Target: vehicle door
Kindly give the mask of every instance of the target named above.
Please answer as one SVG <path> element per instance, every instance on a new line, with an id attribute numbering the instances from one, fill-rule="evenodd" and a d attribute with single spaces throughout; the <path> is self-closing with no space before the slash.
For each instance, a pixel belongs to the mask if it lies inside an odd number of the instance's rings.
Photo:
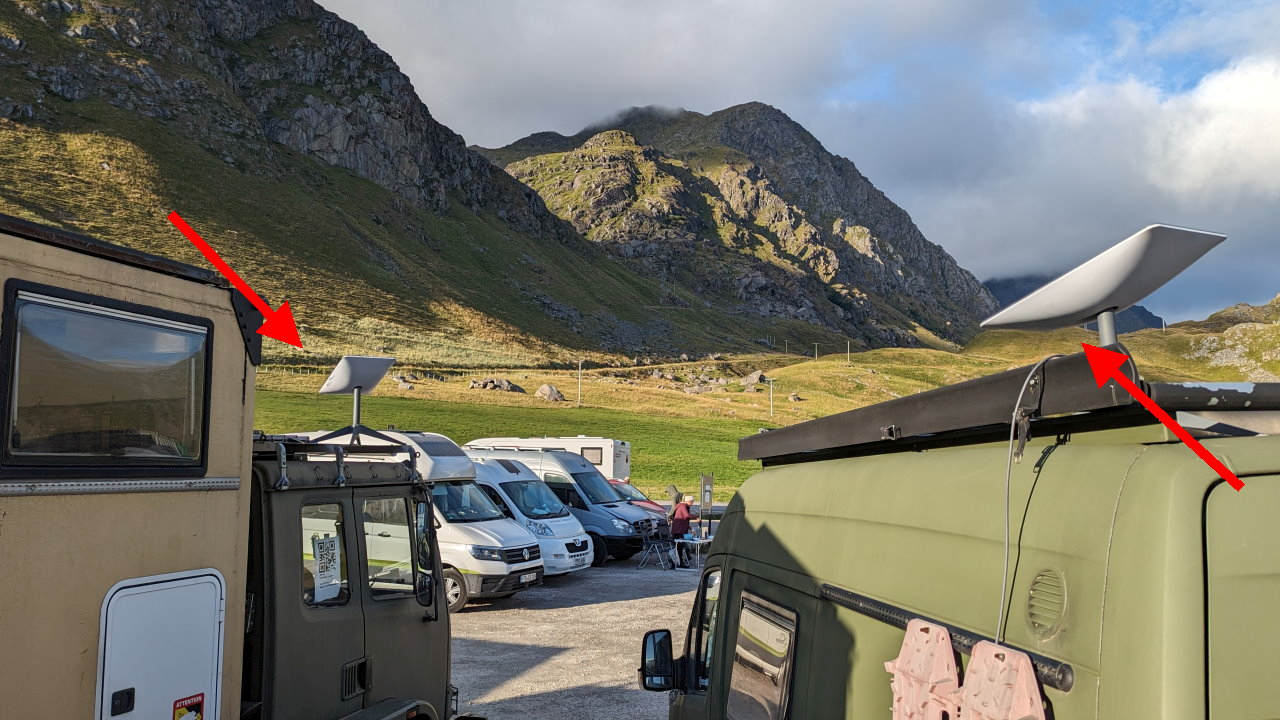
<path id="1" fill-rule="evenodd" d="M 720 621 L 720 595 L 722 575 L 722 567 L 708 565 L 703 574 L 685 638 L 685 653 L 679 672 L 684 680 L 684 690 L 676 692 L 672 697 L 670 717 L 674 719 L 708 718 L 708 706 L 707 695 L 710 688 L 710 661 L 717 646 L 716 635 Z"/>
<path id="2" fill-rule="evenodd" d="M 365 660 L 364 603 L 359 581 L 363 568 L 359 561 L 357 530 L 351 490 L 340 487 L 329 487 L 262 492 L 269 528 L 265 538 L 271 562 L 271 592 L 265 601 L 274 620 L 267 676 L 263 678 L 268 706 L 263 717 L 339 717 L 361 709 L 368 678 Z"/>
<path id="3" fill-rule="evenodd" d="M 729 564 L 721 580 L 712 628 L 711 647 L 705 651 L 707 678 L 698 681 L 707 689 L 701 699 L 692 691 L 684 697 L 685 709 L 674 717 L 720 720 L 779 720 L 822 716 L 821 708 L 805 706 L 805 701 L 816 669 L 810 666 L 818 598 L 792 587 L 792 580 L 803 582 L 801 578 L 782 577 L 770 568 L 759 567 L 760 575 L 773 576 L 769 579 L 746 572 Z M 824 678 L 828 682 L 845 682 L 847 678 Z"/>
<path id="4" fill-rule="evenodd" d="M 358 539 L 359 569 L 357 579 L 364 609 L 363 626 L 366 654 L 368 689 L 365 706 L 389 697 L 435 699 L 446 696 L 449 664 L 449 630 L 447 613 L 438 611 L 444 601 L 438 581 L 441 571 L 432 540 L 432 509 L 426 501 L 426 494 L 418 501 L 406 486 L 356 487 L 351 493 Z M 434 604 L 425 608 L 416 600 L 414 567 L 415 556 L 421 570 L 428 570 Z"/>

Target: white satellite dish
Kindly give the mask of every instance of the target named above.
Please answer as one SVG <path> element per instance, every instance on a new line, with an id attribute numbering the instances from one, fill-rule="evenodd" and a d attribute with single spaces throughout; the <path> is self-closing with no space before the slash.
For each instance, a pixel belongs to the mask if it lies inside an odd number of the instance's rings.
<path id="1" fill-rule="evenodd" d="M 981 326 L 985 328 L 1029 329 L 1054 329 L 1098 321 L 1101 346 L 1117 345 L 1114 313 L 1129 308 L 1168 282 L 1225 239 L 1225 235 L 1164 225 L 1150 225 L 1049 283 L 984 321 Z"/>
<path id="2" fill-rule="evenodd" d="M 363 427 L 360 422 L 362 392 L 372 390 L 382 379 L 388 370 L 395 362 L 394 358 L 370 356 L 344 356 L 331 372 L 318 392 L 322 394 L 335 394 L 351 392 L 353 396 L 353 418 L 351 427 L 326 435 L 314 442 L 330 439 L 350 429 L 353 442 L 358 444 L 361 431 L 369 435 L 379 435 L 375 432 Z"/>

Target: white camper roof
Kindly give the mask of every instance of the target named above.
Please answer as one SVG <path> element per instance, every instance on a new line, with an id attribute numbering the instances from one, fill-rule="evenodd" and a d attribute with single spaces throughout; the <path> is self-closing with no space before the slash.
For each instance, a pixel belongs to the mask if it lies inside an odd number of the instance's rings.
<path id="1" fill-rule="evenodd" d="M 475 475 L 475 467 L 472 461 L 455 442 L 442 434 L 418 431 L 399 431 L 388 430 L 379 432 L 398 443 L 412 443 L 419 451 L 417 467 L 425 482 L 473 479 Z M 364 445 L 385 445 L 391 443 L 361 433 L 359 442 Z M 310 439 L 325 436 L 329 431 L 315 431 L 299 434 Z M 344 442 L 350 439 L 350 433 L 330 439 L 334 442 Z M 356 452 L 347 448 L 348 458 Z"/>
<path id="2" fill-rule="evenodd" d="M 477 481 L 483 481 L 490 484 L 498 484 L 515 480 L 539 480 L 538 476 L 527 466 L 518 460 L 503 458 L 488 458 L 478 457 L 472 459 L 475 465 L 475 473 Z"/>
<path id="3" fill-rule="evenodd" d="M 464 447 L 504 448 L 538 447 L 553 443 L 592 441 L 615 443 L 625 445 L 630 444 L 626 441 L 598 436 L 576 435 L 578 436 L 505 437 L 476 438 L 466 443 Z"/>

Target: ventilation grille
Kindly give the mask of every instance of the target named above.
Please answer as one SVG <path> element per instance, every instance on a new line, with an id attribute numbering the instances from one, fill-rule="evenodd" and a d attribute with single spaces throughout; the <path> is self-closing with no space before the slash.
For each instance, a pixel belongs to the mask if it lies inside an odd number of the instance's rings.
<path id="1" fill-rule="evenodd" d="M 367 672 L 368 666 L 367 659 L 361 659 L 343 666 L 341 682 L 341 699 L 345 701 L 364 693 L 367 688 Z"/>
<path id="2" fill-rule="evenodd" d="M 1067 599 L 1067 589 L 1065 580 L 1062 574 L 1055 570 L 1043 570 L 1033 579 L 1029 591 L 1027 605 L 1027 620 L 1033 632 L 1038 636 L 1045 639 L 1053 636 L 1061 629 L 1065 614 Z"/>

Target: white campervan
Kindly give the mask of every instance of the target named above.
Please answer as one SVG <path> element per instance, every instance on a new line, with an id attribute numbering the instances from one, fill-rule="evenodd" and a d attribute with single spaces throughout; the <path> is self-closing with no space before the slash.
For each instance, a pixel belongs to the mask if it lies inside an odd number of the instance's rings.
<path id="1" fill-rule="evenodd" d="M 592 542 L 581 524 L 548 486 L 524 464 L 516 460 L 474 458 L 476 474 L 476 483 L 500 509 L 527 528 L 539 541 L 546 575 L 555 575 L 581 570 L 590 566 L 593 558 Z"/>
<path id="2" fill-rule="evenodd" d="M 516 450 L 563 450 L 581 455 L 595 466 L 607 479 L 626 480 L 631 476 L 631 449 L 628 441 L 580 435 L 573 437 L 547 437 L 531 438 L 507 437 L 479 438 L 468 443 L 469 447 Z"/>
<path id="3" fill-rule="evenodd" d="M 438 528 L 437 537 L 443 568 L 443 580 L 449 611 L 457 611 L 472 599 L 504 597 L 542 582 L 544 571 L 541 549 L 537 539 L 521 524 L 506 516 L 475 483 L 475 465 L 456 443 L 441 434 L 385 430 L 373 436 L 364 431 L 359 435 L 363 445 L 391 444 L 377 436 L 414 447 L 418 451 L 417 469 L 430 488 Z M 301 434 L 314 441 L 330 433 L 319 431 Z M 328 437 L 324 441 L 347 442 L 350 434 Z M 348 452 L 346 462 L 357 462 L 364 458 Z M 386 462 L 386 454 L 368 457 Z M 396 459 L 408 460 L 403 454 Z"/>

